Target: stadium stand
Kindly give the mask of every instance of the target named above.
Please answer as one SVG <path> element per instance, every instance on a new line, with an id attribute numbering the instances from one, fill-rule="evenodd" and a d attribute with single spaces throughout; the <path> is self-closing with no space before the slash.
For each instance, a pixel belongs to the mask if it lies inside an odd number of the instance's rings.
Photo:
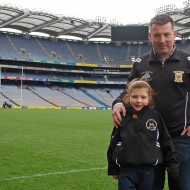
<path id="1" fill-rule="evenodd" d="M 0 26 L 21 30 L 20 34 L 7 31 L 0 32 L 0 74 L 1 78 L 0 89 L 0 100 L 1 106 L 6 100 L 10 101 L 14 108 L 56 108 L 65 109 L 69 108 L 94 109 L 111 109 L 112 102 L 122 90 L 125 85 L 134 60 L 140 55 L 149 51 L 151 47 L 148 41 L 128 41 L 122 42 L 100 41 L 90 41 L 91 38 L 102 38 L 111 39 L 111 30 L 112 24 L 95 22 L 91 23 L 88 21 L 76 18 L 68 18 L 64 17 L 60 18 L 55 15 L 45 14 L 30 11 L 30 14 L 22 10 L 16 8 L 1 6 L 0 12 L 3 16 L 3 20 Z M 167 10 L 160 8 L 156 12 L 168 12 L 175 20 L 180 40 L 176 41 L 176 45 L 180 48 L 190 52 L 190 42 L 189 38 L 190 30 L 186 19 L 190 16 L 186 14 L 190 8 L 189 3 L 181 11 L 174 7 Z M 58 38 L 65 34 L 80 38 L 80 40 L 72 40 L 65 38 Z M 29 34 L 34 31 L 48 34 L 50 37 L 45 37 Z M 24 18 L 25 26 L 22 25 Z M 36 22 L 32 23 L 35 17 Z M 181 24 L 180 20 L 183 20 L 183 24 Z"/>
<path id="2" fill-rule="evenodd" d="M 140 54 L 148 52 L 151 49 L 149 43 L 124 43 L 119 46 L 113 43 L 99 43 L 89 42 L 88 45 L 80 41 L 67 41 L 59 40 L 55 42 L 49 39 L 33 37 L 27 38 L 21 35 L 5 34 L 0 34 L 0 43 L 5 45 L 1 47 L 2 51 L 0 52 L 1 60 L 1 103 L 6 100 L 10 100 L 14 107 L 36 108 L 39 107 L 55 108 L 59 107 L 61 108 L 74 107 L 91 108 L 110 109 L 112 102 L 122 89 L 127 81 L 127 77 L 131 68 L 132 62 L 132 58 L 136 58 Z M 175 43 L 183 49 L 187 51 L 190 47 L 190 40 L 178 41 Z M 81 58 L 76 55 L 84 56 Z M 127 61 L 131 63 L 127 65 Z M 55 55 L 52 54 L 54 51 Z"/>

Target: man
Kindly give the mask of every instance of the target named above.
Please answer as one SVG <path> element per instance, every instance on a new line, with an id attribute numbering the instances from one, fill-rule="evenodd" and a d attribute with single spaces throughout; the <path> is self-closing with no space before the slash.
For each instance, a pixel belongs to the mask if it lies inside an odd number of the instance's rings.
<path id="1" fill-rule="evenodd" d="M 170 190 L 190 190 L 190 54 L 176 48 L 174 41 L 176 37 L 176 33 L 173 19 L 168 14 L 164 14 L 160 15 L 156 15 L 151 21 L 150 26 L 149 38 L 152 45 L 152 51 L 136 59 L 128 79 L 128 81 L 140 77 L 149 79 L 150 83 L 156 94 L 154 99 L 155 103 L 155 107 L 161 114 L 165 122 L 179 156 L 180 166 L 180 176 L 177 181 L 170 178 L 168 180 Z M 112 114 L 113 122 L 116 127 L 119 127 L 121 120 L 121 114 L 125 115 L 126 113 L 124 106 L 122 102 L 122 98 L 125 92 L 122 92 L 118 98 L 113 103 L 113 110 Z M 164 170 L 160 173 L 156 172 L 155 179 L 155 190 L 162 190 L 164 187 Z"/>

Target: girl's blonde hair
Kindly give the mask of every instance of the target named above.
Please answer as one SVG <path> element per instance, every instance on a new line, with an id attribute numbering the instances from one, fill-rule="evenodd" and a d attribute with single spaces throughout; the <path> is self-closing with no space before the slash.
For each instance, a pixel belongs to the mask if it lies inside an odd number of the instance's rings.
<path id="1" fill-rule="evenodd" d="M 123 101 L 125 104 L 129 104 L 129 102 L 130 96 L 132 92 L 134 89 L 143 88 L 147 89 L 147 91 L 149 98 L 149 102 L 148 106 L 152 108 L 154 107 L 154 102 L 153 100 L 154 92 L 150 85 L 149 84 L 145 79 L 135 78 L 137 79 L 134 79 L 128 83 L 127 82 L 126 88 L 126 92 L 124 96 L 123 97 Z"/>

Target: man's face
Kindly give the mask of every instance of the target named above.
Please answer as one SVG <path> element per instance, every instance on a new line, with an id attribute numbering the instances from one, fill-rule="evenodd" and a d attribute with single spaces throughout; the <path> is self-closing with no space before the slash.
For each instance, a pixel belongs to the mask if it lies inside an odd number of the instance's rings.
<path id="1" fill-rule="evenodd" d="M 150 29 L 149 38 L 155 51 L 164 59 L 166 59 L 168 58 L 170 54 L 173 50 L 174 41 L 176 37 L 176 33 L 172 27 L 171 23 L 170 22 L 163 25 L 157 24 L 153 24 Z"/>

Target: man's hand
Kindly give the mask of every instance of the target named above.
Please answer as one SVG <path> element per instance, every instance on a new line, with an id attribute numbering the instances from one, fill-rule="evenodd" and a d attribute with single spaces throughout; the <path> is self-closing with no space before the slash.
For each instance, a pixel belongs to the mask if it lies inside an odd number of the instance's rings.
<path id="1" fill-rule="evenodd" d="M 181 135 L 188 136 L 190 136 L 190 125 L 188 126 L 182 131 Z"/>
<path id="2" fill-rule="evenodd" d="M 121 113 L 122 113 L 124 117 L 126 114 L 126 110 L 123 104 L 121 103 L 117 104 L 113 107 L 112 115 L 112 119 L 115 127 L 118 128 L 121 123 Z"/>

